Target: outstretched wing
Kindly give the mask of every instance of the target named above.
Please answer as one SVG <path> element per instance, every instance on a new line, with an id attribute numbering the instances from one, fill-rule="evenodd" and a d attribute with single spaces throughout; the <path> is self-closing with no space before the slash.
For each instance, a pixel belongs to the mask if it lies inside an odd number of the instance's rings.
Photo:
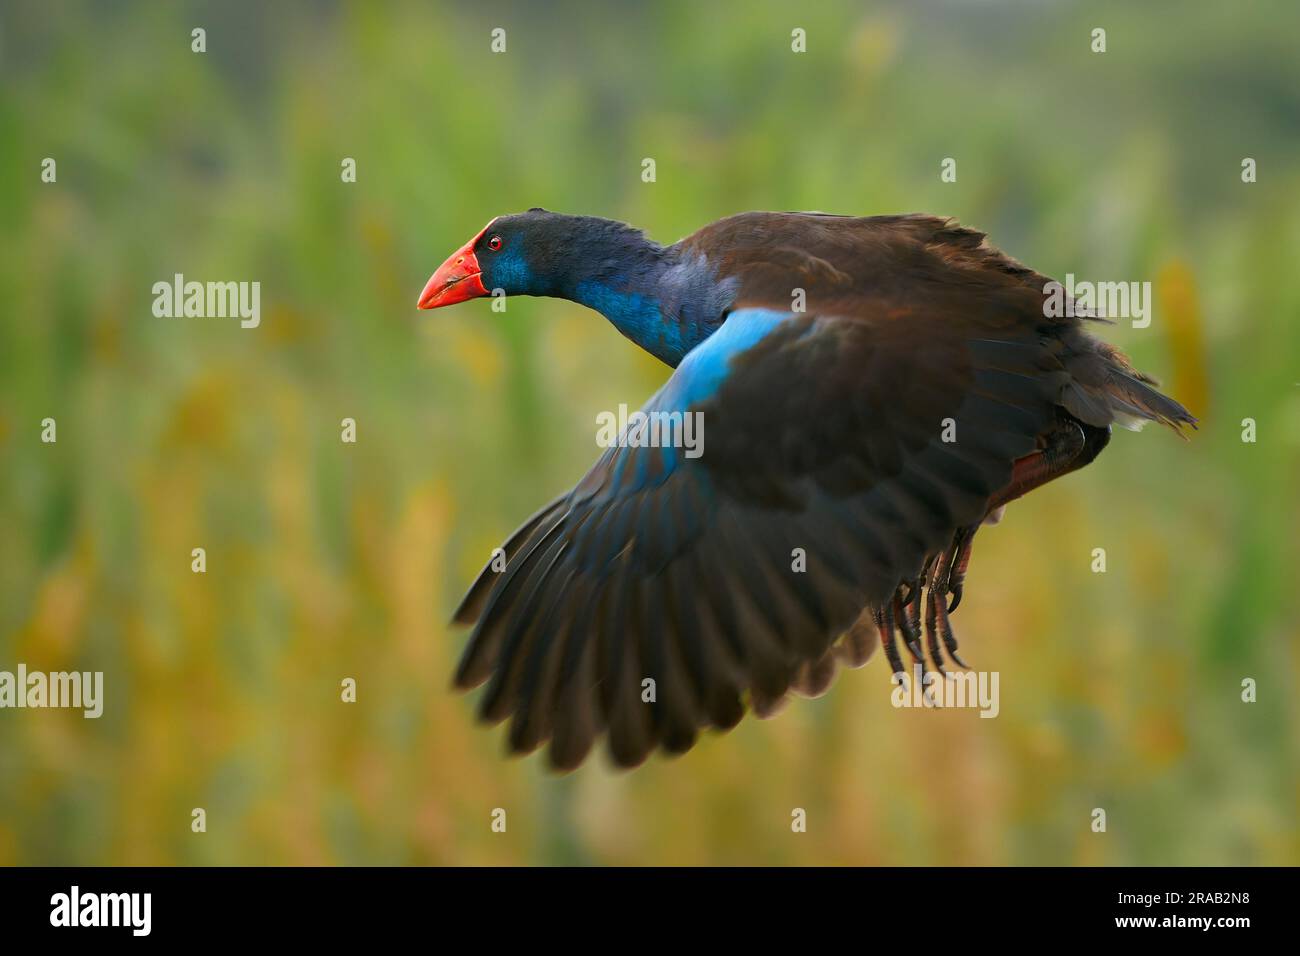
<path id="1" fill-rule="evenodd" d="M 1031 452 L 1052 419 L 1067 376 L 1030 326 L 991 318 L 955 323 L 941 310 L 884 302 L 859 316 L 795 315 L 759 308 L 740 309 L 686 358 L 643 411 L 696 414 L 703 425 L 699 458 L 678 447 L 609 448 L 573 491 L 540 511 L 507 541 L 505 571 L 484 570 L 457 613 L 456 621 L 475 625 L 455 679 L 460 688 L 488 682 L 479 711 L 492 723 L 510 717 L 509 748 L 525 753 L 550 740 L 550 760 L 558 769 L 575 767 L 603 732 L 615 763 L 636 766 L 656 747 L 679 753 L 692 746 L 701 727 L 731 728 L 751 699 L 778 699 L 801 668 L 818 660 L 867 605 L 883 602 L 956 532 L 983 518 L 990 496 L 1009 482 L 1013 461 Z"/>

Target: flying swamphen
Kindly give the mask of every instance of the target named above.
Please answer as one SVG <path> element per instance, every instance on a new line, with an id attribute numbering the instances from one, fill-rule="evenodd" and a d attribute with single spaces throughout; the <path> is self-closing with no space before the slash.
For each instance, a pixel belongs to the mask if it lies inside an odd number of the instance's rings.
<path id="1" fill-rule="evenodd" d="M 560 770 L 578 766 L 602 731 L 617 765 L 636 766 L 657 746 L 677 754 L 692 747 L 700 727 L 732 728 L 750 704 L 764 716 L 791 690 L 810 696 L 825 691 L 839 662 L 860 667 L 879 641 L 895 673 L 904 671 L 895 632 L 919 664 L 942 671 L 945 656 L 962 666 L 948 616 L 960 599 L 974 532 L 1010 500 L 1091 462 L 1109 441 L 1110 425 L 1158 421 L 1177 430 L 1196 421 L 1114 348 L 1089 336 L 1078 317 L 1045 308 L 1047 279 L 990 246 L 981 233 L 929 215 L 851 217 L 812 213 L 746 213 L 723 219 L 668 247 L 619 222 L 535 210 L 494 219 L 436 270 L 418 301 L 425 310 L 495 293 L 563 297 L 601 312 L 625 336 L 676 370 L 643 411 L 700 413 L 708 431 L 702 454 L 693 458 L 679 447 L 609 447 L 575 488 L 537 512 L 504 543 L 504 564 L 488 562 L 454 617 L 475 626 L 454 680 L 467 689 L 491 678 L 479 712 L 492 723 L 512 715 L 508 746 L 523 754 L 550 740 L 549 761 Z"/>

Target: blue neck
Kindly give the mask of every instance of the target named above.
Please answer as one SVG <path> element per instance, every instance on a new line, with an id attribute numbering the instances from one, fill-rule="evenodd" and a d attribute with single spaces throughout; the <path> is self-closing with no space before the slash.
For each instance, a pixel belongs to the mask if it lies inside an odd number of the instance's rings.
<path id="1" fill-rule="evenodd" d="M 717 281 L 703 258 L 683 261 L 674 250 L 653 246 L 654 254 L 637 263 L 633 268 L 606 268 L 598 270 L 595 275 L 577 279 L 565 293 L 565 297 L 600 312 L 626 337 L 671 367 L 676 367 L 688 352 L 714 332 L 720 325 L 725 311 L 734 297 L 733 283 Z"/>

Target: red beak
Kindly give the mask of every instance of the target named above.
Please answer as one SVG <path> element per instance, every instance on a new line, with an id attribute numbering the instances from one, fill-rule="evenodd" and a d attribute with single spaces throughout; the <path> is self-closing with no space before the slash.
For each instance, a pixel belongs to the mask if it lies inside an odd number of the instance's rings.
<path id="1" fill-rule="evenodd" d="M 481 268 L 473 251 L 476 244 L 487 230 L 486 226 L 475 237 L 455 252 L 436 270 L 424 288 L 418 302 L 418 308 L 422 310 L 438 308 L 458 303 L 489 294 L 481 281 Z"/>

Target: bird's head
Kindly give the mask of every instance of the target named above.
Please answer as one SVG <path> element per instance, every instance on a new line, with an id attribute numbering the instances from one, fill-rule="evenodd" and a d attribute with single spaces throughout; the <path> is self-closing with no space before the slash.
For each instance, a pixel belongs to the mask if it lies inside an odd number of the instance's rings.
<path id="1" fill-rule="evenodd" d="M 522 213 L 500 216 L 492 220 L 468 242 L 451 254 L 433 274 L 421 293 L 418 303 L 419 309 L 433 309 L 493 294 L 496 289 L 507 295 L 561 295 L 564 279 L 573 273 L 575 262 L 583 253 L 579 247 L 586 238 L 581 227 L 581 218 L 554 213 L 540 208 L 534 208 Z"/>
<path id="2" fill-rule="evenodd" d="M 447 258 L 427 282 L 418 300 L 419 309 L 434 309 L 489 295 L 558 297 L 578 303 L 603 314 L 618 330 L 667 364 L 675 366 L 690 349 L 717 328 L 734 294 L 730 286 L 720 283 L 701 255 L 683 263 L 675 247 L 664 247 L 647 239 L 641 231 L 621 222 L 596 217 L 568 215 L 537 208 L 496 218 Z"/>

